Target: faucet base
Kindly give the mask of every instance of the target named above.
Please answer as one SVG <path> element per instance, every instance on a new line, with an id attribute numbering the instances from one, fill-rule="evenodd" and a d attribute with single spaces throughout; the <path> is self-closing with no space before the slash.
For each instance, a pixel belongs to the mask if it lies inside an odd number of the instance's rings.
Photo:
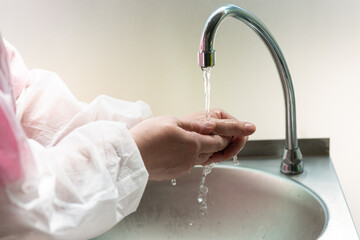
<path id="1" fill-rule="evenodd" d="M 297 148 L 294 150 L 290 150 L 285 148 L 284 150 L 283 159 L 281 165 L 281 172 L 287 175 L 294 175 L 299 174 L 303 172 L 303 165 L 302 156 L 301 152 L 299 148 Z"/>

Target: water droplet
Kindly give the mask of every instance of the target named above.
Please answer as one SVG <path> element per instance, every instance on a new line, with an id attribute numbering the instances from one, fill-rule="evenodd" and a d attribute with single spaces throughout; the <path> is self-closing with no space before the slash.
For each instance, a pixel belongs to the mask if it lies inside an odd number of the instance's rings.
<path id="1" fill-rule="evenodd" d="M 208 188 L 206 186 L 202 185 L 201 185 L 199 189 L 200 189 L 200 193 L 204 195 L 208 193 Z"/>
<path id="2" fill-rule="evenodd" d="M 191 222 L 188 224 L 191 226 L 194 224 Z"/>
<path id="3" fill-rule="evenodd" d="M 200 209 L 200 210 L 204 210 L 202 211 L 207 210 L 207 204 L 201 204 Z"/>
<path id="4" fill-rule="evenodd" d="M 171 179 L 171 184 L 172 186 L 176 186 L 177 182 L 176 184 L 176 179 Z"/>
<path id="5" fill-rule="evenodd" d="M 233 164 L 235 165 L 239 165 L 239 163 L 237 155 L 236 154 L 233 158 Z"/>
<path id="6" fill-rule="evenodd" d="M 200 195 L 197 199 L 198 203 L 202 203 L 203 201 L 203 199 Z"/>

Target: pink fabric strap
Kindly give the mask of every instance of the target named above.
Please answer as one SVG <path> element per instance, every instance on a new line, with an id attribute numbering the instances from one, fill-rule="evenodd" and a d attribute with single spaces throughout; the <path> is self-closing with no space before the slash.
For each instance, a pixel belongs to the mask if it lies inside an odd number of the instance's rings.
<path id="1" fill-rule="evenodd" d="M 12 84 L 12 76 L 10 70 L 8 59 L 9 55 L 0 35 L 0 185 L 4 185 L 18 180 L 22 175 L 22 155 L 26 153 L 26 138 L 19 123 L 16 121 L 15 112 L 15 101 L 14 92 Z M 22 75 L 23 73 L 13 78 L 17 80 L 16 85 L 18 88 L 15 92 L 25 87 L 26 81 L 19 80 L 18 76 Z M 14 62 L 19 61 L 13 53 L 11 53 Z"/>
<path id="2" fill-rule="evenodd" d="M 5 49 L 7 54 L 12 83 L 9 85 L 13 85 L 13 89 L 15 98 L 19 96 L 23 89 L 29 85 L 30 80 L 28 68 L 26 66 L 22 58 L 19 53 L 14 46 L 12 46 L 8 41 L 4 40 Z"/>

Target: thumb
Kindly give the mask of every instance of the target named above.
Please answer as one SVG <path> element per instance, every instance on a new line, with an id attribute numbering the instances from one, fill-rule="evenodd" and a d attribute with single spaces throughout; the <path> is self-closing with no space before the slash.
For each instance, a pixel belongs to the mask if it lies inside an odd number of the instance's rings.
<path id="1" fill-rule="evenodd" d="M 239 121 L 235 119 L 214 119 L 214 122 L 216 126 L 214 130 L 214 133 L 223 136 L 248 136 L 252 134 L 256 131 L 256 126 L 253 124 L 249 122 L 245 122 Z"/>
<path id="2" fill-rule="evenodd" d="M 178 124 L 179 127 L 185 129 L 183 130 L 189 131 L 196 132 L 200 134 L 211 134 L 215 128 L 216 126 L 216 124 L 212 121 L 203 119 L 201 120 L 188 120 L 180 119 L 177 124 Z"/>

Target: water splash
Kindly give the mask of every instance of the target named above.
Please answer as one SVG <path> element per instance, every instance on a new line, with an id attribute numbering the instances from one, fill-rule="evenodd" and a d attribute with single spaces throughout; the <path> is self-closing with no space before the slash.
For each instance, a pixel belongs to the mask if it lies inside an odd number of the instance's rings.
<path id="1" fill-rule="evenodd" d="M 200 205 L 200 214 L 202 215 L 206 215 L 207 211 L 207 199 L 208 189 L 206 185 L 205 186 L 206 181 L 206 177 L 212 170 L 215 164 L 216 163 L 212 163 L 212 164 L 204 166 L 200 182 L 199 191 L 198 197 L 197 200 Z"/>
<path id="2" fill-rule="evenodd" d="M 177 182 L 176 183 L 176 179 L 171 179 L 171 184 L 172 186 L 176 186 Z"/>

